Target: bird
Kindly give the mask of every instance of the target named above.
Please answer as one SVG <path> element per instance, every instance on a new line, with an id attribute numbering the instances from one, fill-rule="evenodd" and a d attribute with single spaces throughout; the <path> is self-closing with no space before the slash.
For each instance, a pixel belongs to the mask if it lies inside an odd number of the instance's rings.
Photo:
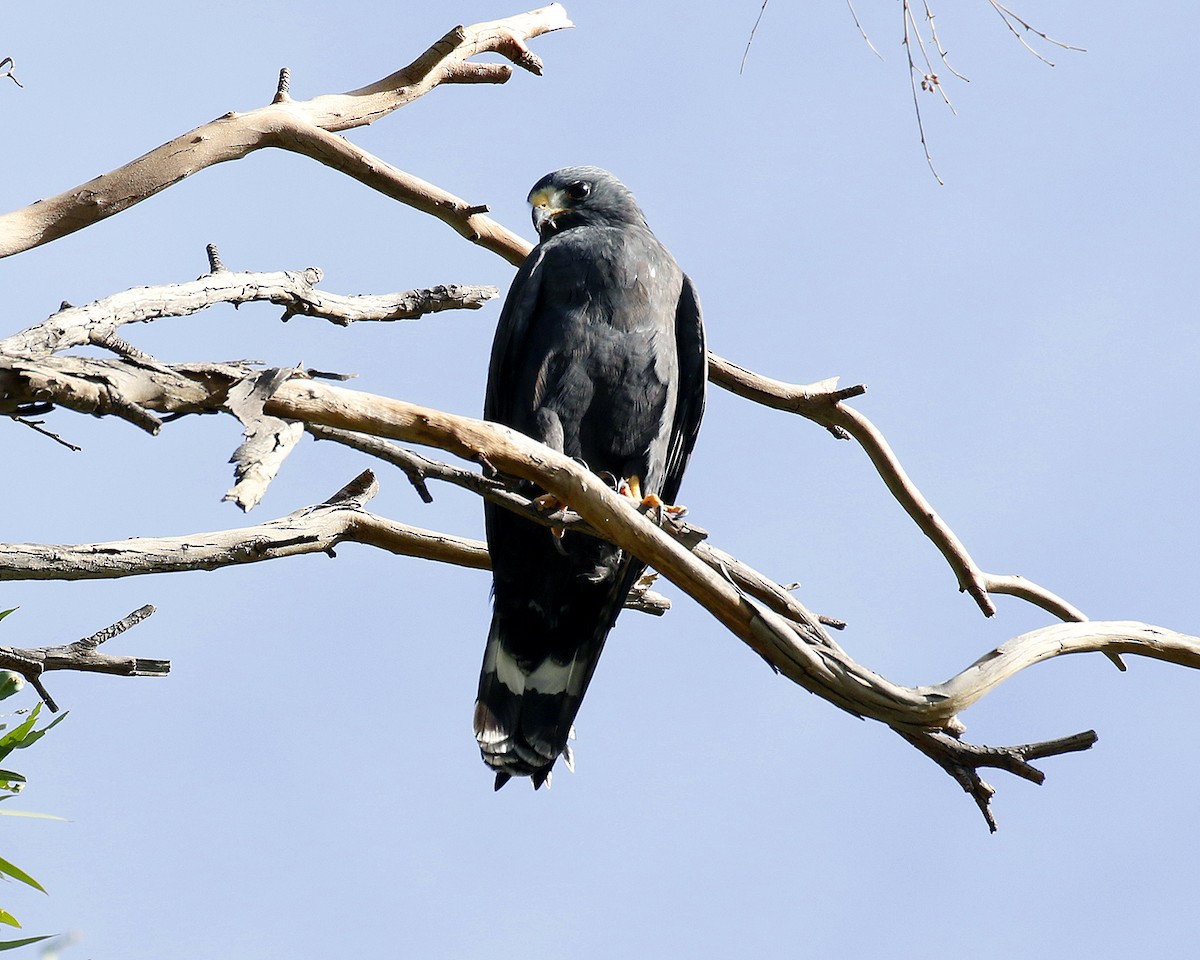
<path id="1" fill-rule="evenodd" d="M 683 474 L 695 444 L 705 404 L 707 361 L 705 330 L 695 285 L 651 231 L 633 193 L 611 173 L 593 166 L 570 166 L 545 175 L 527 195 L 539 240 L 517 271 L 500 315 L 491 352 L 484 407 L 485 419 L 510 427 L 578 461 L 628 495 L 648 505 L 675 504 Z M 493 608 L 472 722 L 484 762 L 494 771 L 496 791 L 514 776 L 529 776 L 535 790 L 549 783 L 558 757 L 574 770 L 568 739 L 606 639 L 645 564 L 614 545 L 583 533 L 555 531 L 485 500 L 485 527 L 493 570 Z M 536 485 L 522 480 L 517 489 L 536 500 Z"/>

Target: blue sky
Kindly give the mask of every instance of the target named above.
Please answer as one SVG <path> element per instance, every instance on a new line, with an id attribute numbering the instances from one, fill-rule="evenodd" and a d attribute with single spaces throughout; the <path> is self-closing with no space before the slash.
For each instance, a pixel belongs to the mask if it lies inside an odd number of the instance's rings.
<path id="1" fill-rule="evenodd" d="M 577 772 L 536 795 L 520 783 L 494 795 L 469 729 L 488 615 L 487 576 L 345 546 L 337 553 L 236 570 L 100 583 L 3 585 L 5 644 L 71 641 L 150 601 L 160 610 L 111 651 L 172 659 L 165 681 L 53 675 L 50 688 L 72 716 L 20 761 L 32 784 L 20 803 L 68 822 L 5 821 L 3 854 L 44 881 L 49 898 L 7 885 L 4 902 L 34 933 L 78 930 L 70 955 L 134 959 L 398 954 L 426 958 L 794 955 L 915 957 L 960 941 L 974 957 L 1184 955 L 1195 941 L 1196 675 L 1132 657 L 1123 676 L 1100 657 L 1067 657 L 1026 672 L 962 716 L 975 742 L 1017 743 L 1098 729 L 1092 752 L 1043 761 L 1044 787 L 995 774 L 997 836 L 948 777 L 883 727 L 854 720 L 776 676 L 684 597 L 663 621 L 626 613 L 611 638 L 578 722 Z M 944 187 L 931 178 L 918 143 L 895 3 L 856 5 L 883 63 L 862 42 L 844 3 L 770 4 L 742 75 L 737 68 L 759 3 L 568 2 L 577 29 L 534 41 L 547 73 L 496 87 L 446 87 L 350 138 L 388 161 L 491 209 L 500 221 L 530 237 L 525 192 L 545 172 L 574 162 L 607 166 L 633 188 L 655 230 L 699 286 L 714 351 L 763 373 L 800 383 L 835 375 L 870 387 L 854 404 L 883 430 L 912 476 L 986 570 L 1035 578 L 1095 618 L 1133 618 L 1197 634 L 1197 227 L 1196 10 L 1179 2 L 1131 12 L 1115 4 L 1021 2 L 1018 13 L 1087 53 L 1048 50 L 1053 70 L 1024 51 L 985 2 L 936 5 L 940 38 L 969 84 L 946 80 L 959 115 L 924 97 L 926 130 Z M 477 0 L 431 4 L 210 3 L 188 7 L 115 0 L 108 4 L 9 4 L 0 10 L 0 56 L 13 55 L 24 89 L 0 84 L 0 210 L 70 188 L 220 114 L 266 103 L 285 64 L 297 99 L 362 86 L 408 62 L 450 27 L 526 10 Z M 1006 597 L 986 622 L 856 449 L 810 424 L 715 391 L 682 497 L 716 543 L 782 582 L 800 580 L 805 603 L 851 624 L 839 640 L 861 662 L 902 683 L 938 682 L 1047 616 Z M 449 282 L 509 284 L 512 268 L 438 224 L 302 157 L 266 151 L 200 174 L 101 225 L 0 263 L 6 333 L 129 286 L 186 281 L 205 271 L 204 244 L 215 241 L 233 270 L 323 268 L 331 292 L 382 292 Z M 369 463 L 329 444 L 303 443 L 249 519 L 222 501 L 240 428 L 229 418 L 180 420 L 154 439 L 125 424 L 56 413 L 49 425 L 85 449 L 75 455 L 13 424 L 5 429 L 0 542 L 82 542 L 240 527 L 326 498 Z M 479 411 L 496 305 L 410 323 L 339 328 L 250 306 L 128 329 L 128 339 L 164 360 L 254 358 L 358 373 L 354 386 L 473 416 Z M 400 473 L 381 466 L 376 512 L 418 525 L 481 536 L 479 502 L 445 489 L 423 506 Z"/>

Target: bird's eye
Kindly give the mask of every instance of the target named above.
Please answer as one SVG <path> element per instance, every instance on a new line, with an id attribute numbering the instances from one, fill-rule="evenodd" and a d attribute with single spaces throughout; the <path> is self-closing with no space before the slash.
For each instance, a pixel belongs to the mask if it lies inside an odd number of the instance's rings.
<path id="1" fill-rule="evenodd" d="M 568 197 L 576 202 L 584 199 L 589 195 L 591 187 L 587 182 L 581 181 L 576 181 L 568 186 L 566 192 Z"/>

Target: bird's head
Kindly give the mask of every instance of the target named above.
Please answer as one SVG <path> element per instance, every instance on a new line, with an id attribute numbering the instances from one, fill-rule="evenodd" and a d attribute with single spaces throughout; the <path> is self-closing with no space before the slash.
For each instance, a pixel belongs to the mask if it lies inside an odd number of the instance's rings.
<path id="1" fill-rule="evenodd" d="M 630 190 L 609 172 L 597 167 L 578 166 L 564 168 L 547 175 L 535 184 L 529 195 L 534 226 L 542 240 L 575 226 L 590 224 L 624 224 L 645 225 L 644 216 Z"/>

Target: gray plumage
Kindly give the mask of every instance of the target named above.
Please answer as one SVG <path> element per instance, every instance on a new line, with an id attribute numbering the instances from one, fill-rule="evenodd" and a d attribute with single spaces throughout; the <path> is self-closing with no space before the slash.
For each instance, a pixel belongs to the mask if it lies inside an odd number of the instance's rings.
<path id="1" fill-rule="evenodd" d="M 540 241 L 518 271 L 502 311 L 493 345 L 484 412 L 487 419 L 507 425 L 585 463 L 595 473 L 617 479 L 639 478 L 643 495 L 653 493 L 673 504 L 699 428 L 705 398 L 706 352 L 700 307 L 693 285 L 651 231 L 630 191 L 612 175 L 596 167 L 570 167 L 545 176 L 529 195 Z M 473 722 L 484 761 L 497 772 L 497 789 L 513 775 L 529 775 L 536 788 L 548 780 L 556 759 L 564 753 L 573 722 L 609 632 L 644 564 L 606 542 L 569 532 L 559 540 L 549 530 L 485 502 L 485 518 L 494 579 L 494 605 Z M 523 491 L 533 496 L 541 491 L 528 484 Z"/>

